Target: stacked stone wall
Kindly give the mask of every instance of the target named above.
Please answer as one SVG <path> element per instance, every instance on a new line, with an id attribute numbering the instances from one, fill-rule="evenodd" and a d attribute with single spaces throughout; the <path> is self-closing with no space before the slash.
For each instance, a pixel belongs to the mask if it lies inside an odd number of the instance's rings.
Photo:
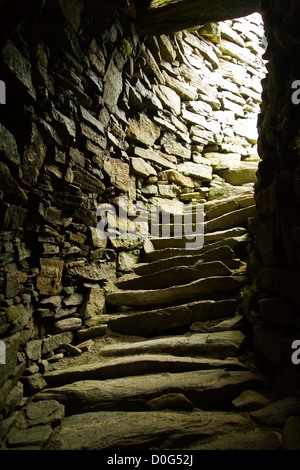
<path id="1" fill-rule="evenodd" d="M 168 36 L 139 38 L 128 15 L 120 14 L 105 31 L 97 30 L 79 1 L 72 1 L 73 8 L 66 8 L 66 2 L 43 3 L 39 10 L 27 11 L 1 41 L 1 80 L 6 84 L 6 104 L 0 108 L 0 176 L 1 180 L 0 217 L 0 338 L 6 345 L 6 364 L 1 365 L 0 386 L 1 414 L 6 415 L 25 397 L 45 386 L 42 375 L 49 363 L 66 354 L 76 354 L 85 348 L 89 339 L 105 334 L 107 323 L 105 308 L 105 287 L 131 268 L 145 246 L 142 240 L 99 239 L 97 235 L 97 208 L 104 203 L 117 206 L 121 195 L 131 203 L 142 203 L 147 207 L 157 204 L 172 212 L 182 209 L 185 204 L 206 203 L 236 195 L 253 193 L 258 162 L 256 126 L 261 97 L 261 81 L 265 75 L 262 42 L 263 28 L 260 15 L 203 26 Z M 123 230 L 118 219 L 117 230 Z"/>

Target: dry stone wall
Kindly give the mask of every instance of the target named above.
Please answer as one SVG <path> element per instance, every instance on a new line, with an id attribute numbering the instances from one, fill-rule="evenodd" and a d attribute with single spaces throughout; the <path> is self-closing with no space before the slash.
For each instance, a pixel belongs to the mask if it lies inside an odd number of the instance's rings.
<path id="1" fill-rule="evenodd" d="M 87 340 L 105 334 L 107 322 L 105 307 L 105 286 L 130 268 L 144 246 L 142 240 L 98 239 L 96 228 L 98 223 L 97 209 L 101 203 L 117 206 L 121 195 L 133 203 L 160 204 L 171 212 L 182 209 L 185 204 L 206 203 L 241 194 L 252 194 L 258 162 L 256 122 L 261 100 L 261 80 L 264 76 L 261 17 L 256 14 L 247 18 L 206 25 L 168 36 L 138 38 L 129 18 L 120 14 L 105 31 L 97 31 L 80 6 L 81 2 L 72 2 L 74 8 L 64 8 L 65 2 L 58 1 L 31 12 L 1 41 L 1 79 L 6 85 L 6 105 L 1 107 L 0 142 L 1 213 L 0 258 L 0 339 L 5 343 L 6 365 L 1 365 L 0 388 L 0 414 L 7 415 L 22 399 L 44 387 L 43 374 L 50 363 L 65 354 L 76 354 L 87 347 Z M 122 230 L 122 220 L 117 218 L 117 229 Z"/>
<path id="2" fill-rule="evenodd" d="M 259 120 L 259 131 L 258 150 L 262 160 L 259 165 L 258 182 L 256 189 L 256 215 L 252 228 L 255 242 L 249 258 L 249 271 L 251 275 L 252 287 L 245 301 L 247 314 L 253 327 L 254 343 L 266 371 L 283 395 L 300 390 L 299 352 L 300 327 L 299 318 L 299 267 L 300 263 L 299 236 L 300 211 L 299 202 L 299 126 L 300 122 L 298 98 L 299 94 L 298 80 L 300 76 L 299 57 L 299 23 L 300 13 L 298 1 L 279 2 L 263 1 L 263 14 L 269 46 L 265 54 L 268 73 L 263 83 L 263 105 Z"/>

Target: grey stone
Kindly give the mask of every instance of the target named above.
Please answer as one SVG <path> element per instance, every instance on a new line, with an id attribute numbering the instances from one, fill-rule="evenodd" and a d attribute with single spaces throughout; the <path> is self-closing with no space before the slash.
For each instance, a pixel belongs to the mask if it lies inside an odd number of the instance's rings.
<path id="1" fill-rule="evenodd" d="M 168 373 L 186 372 L 196 370 L 203 370 L 219 368 L 225 368 L 229 370 L 246 370 L 245 366 L 235 358 L 220 359 L 201 357 L 182 357 L 164 354 L 163 355 L 155 354 L 139 354 L 135 355 L 115 358 L 101 362 L 89 363 L 56 370 L 45 373 L 44 377 L 49 387 L 57 387 L 80 380 L 104 380 L 121 377 L 170 372 Z"/>
<path id="2" fill-rule="evenodd" d="M 300 403 L 298 399 L 294 396 L 290 396 L 281 399 L 270 404 L 258 410 L 254 411 L 250 413 L 254 419 L 262 424 L 270 426 L 283 426 L 286 421 L 289 417 L 299 413 L 300 409 Z"/>
<path id="3" fill-rule="evenodd" d="M 222 292 L 237 290 L 241 289 L 245 283 L 245 279 L 241 276 L 240 278 L 227 276 L 216 276 L 208 278 L 197 280 L 182 286 L 176 286 L 163 289 L 153 290 L 131 290 L 108 293 L 106 298 L 107 304 L 111 307 L 117 307 L 122 305 L 142 307 L 153 306 L 172 305 L 189 301 L 199 300 L 204 296 L 211 295 Z"/>
<path id="4" fill-rule="evenodd" d="M 51 425 L 42 425 L 40 426 L 36 426 L 29 429 L 20 429 L 14 428 L 9 434 L 7 439 L 7 443 L 9 447 L 22 447 L 33 446 L 37 445 L 41 446 L 47 442 L 52 433 L 52 429 Z"/>
<path id="5" fill-rule="evenodd" d="M 194 407 L 192 402 L 186 398 L 184 394 L 178 393 L 169 393 L 153 399 L 148 402 L 147 404 L 150 410 L 154 411 L 159 410 L 179 410 L 192 411 Z"/>
<path id="6" fill-rule="evenodd" d="M 239 331 L 227 331 L 223 332 L 200 334 L 195 334 L 179 335 L 175 337 L 171 337 L 167 339 L 163 338 L 141 341 L 139 342 L 108 346 L 101 349 L 101 355 L 106 357 L 127 355 L 130 354 L 153 353 L 158 354 L 173 354 L 177 356 L 202 355 L 217 358 L 223 358 L 236 355 L 239 350 L 244 340 L 244 335 Z"/>
<path id="7" fill-rule="evenodd" d="M 194 405 L 203 409 L 208 409 L 213 406 L 218 407 L 224 405 L 245 387 L 251 385 L 259 386 L 259 381 L 253 373 L 246 371 L 227 371 L 221 369 L 197 371 L 174 374 L 159 374 L 112 379 L 108 381 L 86 380 L 56 388 L 48 388 L 37 394 L 36 399 L 54 399 L 65 405 L 66 414 L 80 412 L 112 410 L 132 410 L 141 411 L 147 409 L 147 402 L 159 396 L 169 393 L 183 393 Z"/>
<path id="8" fill-rule="evenodd" d="M 25 409 L 25 413 L 27 421 L 29 427 L 40 425 L 53 424 L 57 425 L 61 422 L 64 416 L 64 406 L 58 402 L 53 400 L 46 401 L 34 402 L 29 402 Z"/>
<path id="9" fill-rule="evenodd" d="M 59 320 L 55 322 L 53 326 L 53 330 L 55 333 L 59 333 L 69 331 L 79 330 L 82 325 L 82 320 L 79 318 L 67 318 L 65 319 Z"/>

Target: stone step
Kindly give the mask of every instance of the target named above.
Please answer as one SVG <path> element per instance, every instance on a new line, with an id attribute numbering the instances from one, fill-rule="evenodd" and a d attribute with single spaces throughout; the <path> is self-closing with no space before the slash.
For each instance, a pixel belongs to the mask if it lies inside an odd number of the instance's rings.
<path id="1" fill-rule="evenodd" d="M 36 394 L 35 400 L 55 400 L 64 405 L 66 414 L 86 413 L 92 411 L 145 411 L 150 410 L 149 402 L 154 399 L 171 393 L 183 394 L 186 399 L 191 402 L 192 407 L 198 407 L 202 409 L 219 409 L 229 405 L 234 398 L 247 388 L 257 388 L 261 387 L 261 381 L 251 371 L 230 371 L 223 368 L 179 373 L 163 373 L 140 376 L 132 376 L 107 380 L 83 380 L 55 388 L 47 388 Z"/>
<path id="2" fill-rule="evenodd" d="M 256 206 L 254 205 L 233 211 L 207 221 L 204 224 L 204 228 L 205 232 L 210 232 L 216 230 L 222 230 L 242 226 L 248 226 L 248 218 L 255 216 Z"/>
<path id="3" fill-rule="evenodd" d="M 205 217 L 206 221 L 213 219 L 226 214 L 235 210 L 255 205 L 255 200 L 253 195 L 242 195 L 223 199 L 210 201 L 204 204 Z"/>
<path id="4" fill-rule="evenodd" d="M 110 315 L 109 328 L 113 331 L 121 334 L 132 335 L 142 335 L 169 330 L 173 328 L 188 326 L 192 324 L 198 325 L 198 322 L 209 320 L 214 320 L 227 317 L 234 315 L 237 303 L 236 299 L 227 299 L 229 300 L 214 301 L 210 300 L 190 303 L 172 307 L 167 307 L 154 310 L 139 312 L 127 312 L 123 314 Z"/>
<path id="5" fill-rule="evenodd" d="M 187 233 L 185 236 L 178 235 L 178 238 L 170 237 L 150 238 L 154 248 L 160 250 L 166 248 L 189 248 L 189 244 L 195 240 L 195 233 L 192 233 L 189 237 Z M 209 243 L 223 239 L 242 236 L 246 234 L 247 232 L 246 228 L 242 227 L 236 227 L 226 230 L 222 230 L 204 234 L 204 246 Z"/>
<path id="6" fill-rule="evenodd" d="M 227 246 L 212 248 L 211 250 L 207 250 L 205 253 L 201 254 L 186 255 L 184 254 L 179 255 L 169 258 L 159 259 L 155 261 L 147 263 L 138 263 L 133 266 L 133 270 L 136 274 L 141 275 L 145 275 L 158 272 L 167 269 L 177 266 L 191 266 L 200 261 L 212 261 L 221 260 L 224 264 L 229 261 L 233 261 L 235 256 L 234 252 L 231 248 Z"/>
<path id="7" fill-rule="evenodd" d="M 181 286 L 175 286 L 163 289 L 149 290 L 125 290 L 107 293 L 106 298 L 106 306 L 111 309 L 116 309 L 121 306 L 136 307 L 149 307 L 170 306 L 190 302 L 197 300 L 203 300 L 209 296 L 214 300 L 216 295 L 218 297 L 240 289 L 246 284 L 247 280 L 246 276 L 238 275 L 240 276 L 215 276 L 194 281 L 188 284 Z"/>
<path id="8" fill-rule="evenodd" d="M 106 362 L 99 362 L 73 366 L 66 369 L 60 369 L 45 373 L 43 377 L 47 383 L 48 387 L 58 387 L 78 381 L 83 380 L 106 380 L 123 377 L 167 372 L 172 373 L 178 373 L 219 368 L 226 370 L 246 370 L 246 366 L 241 363 L 237 358 L 222 359 L 181 357 L 169 355 L 149 354 L 143 354 L 136 356 L 129 356 L 113 359 Z"/>
<path id="9" fill-rule="evenodd" d="M 228 246 L 234 250 L 240 245 L 246 245 L 250 240 L 250 236 L 247 232 L 246 234 L 241 236 L 222 239 L 215 242 L 207 245 L 200 248 L 189 249 L 188 246 L 184 249 L 185 248 L 167 248 L 160 250 L 156 250 L 145 254 L 141 256 L 141 262 L 151 262 L 178 256 L 191 255 L 203 254 L 215 248 L 222 246 Z"/>
<path id="10" fill-rule="evenodd" d="M 193 412 L 165 410 L 161 411 L 120 412 L 116 411 L 110 412 L 92 412 L 66 417 L 59 428 L 49 439 L 45 450 L 84 450 L 111 451 L 112 465 L 117 457 L 116 451 L 120 452 L 124 451 L 133 452 L 153 449 L 164 450 L 186 448 L 187 443 L 195 441 L 199 445 L 202 441 L 203 445 L 207 440 L 232 433 L 244 433 L 257 432 L 254 424 L 247 416 L 227 411 L 193 411 Z M 132 464 L 137 468 L 142 461 L 133 464 L 131 459 Z M 124 459 L 117 462 L 124 465 Z M 142 458 L 135 454 L 137 459 Z"/>
<path id="11" fill-rule="evenodd" d="M 241 349 L 245 338 L 242 332 L 233 330 L 227 331 L 211 333 L 193 334 L 179 335 L 171 337 L 161 337 L 148 340 L 144 340 L 106 346 L 100 349 L 99 354 L 104 357 L 119 357 L 127 355 L 144 354 L 171 354 L 175 356 L 187 356 L 192 357 L 201 356 L 219 359 L 224 359 L 228 357 L 233 357 L 237 355 Z"/>
<path id="12" fill-rule="evenodd" d="M 114 285 L 120 289 L 142 290 L 143 289 L 157 289 L 186 284 L 206 277 L 231 275 L 231 270 L 224 264 L 220 261 L 216 261 L 204 263 L 200 261 L 191 266 L 185 267 L 186 266 L 174 267 L 166 270 L 160 271 L 159 275 L 156 273 L 116 282 Z"/>

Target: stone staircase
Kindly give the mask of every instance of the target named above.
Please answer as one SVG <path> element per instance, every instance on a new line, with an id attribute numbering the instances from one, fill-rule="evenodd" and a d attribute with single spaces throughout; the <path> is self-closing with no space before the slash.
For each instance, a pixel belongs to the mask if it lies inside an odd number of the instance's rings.
<path id="1" fill-rule="evenodd" d="M 16 426 L 8 434 L 6 445 L 9 449 L 28 448 L 54 450 L 107 450 L 111 451 L 170 450 L 276 450 L 288 445 L 283 431 L 289 415 L 299 409 L 299 401 L 294 397 L 275 399 L 264 380 L 254 366 L 247 342 L 244 318 L 240 308 L 240 292 L 247 283 L 246 251 L 250 238 L 247 228 L 248 218 L 254 214 L 253 198 L 249 195 L 206 204 L 204 247 L 189 250 L 185 238 L 154 238 L 145 244 L 145 251 L 130 273 L 124 275 L 107 291 L 106 302 L 109 324 L 106 338 L 108 344 L 101 347 L 98 361 L 49 371 L 44 376 L 48 386 L 36 395 L 23 411 Z"/>

